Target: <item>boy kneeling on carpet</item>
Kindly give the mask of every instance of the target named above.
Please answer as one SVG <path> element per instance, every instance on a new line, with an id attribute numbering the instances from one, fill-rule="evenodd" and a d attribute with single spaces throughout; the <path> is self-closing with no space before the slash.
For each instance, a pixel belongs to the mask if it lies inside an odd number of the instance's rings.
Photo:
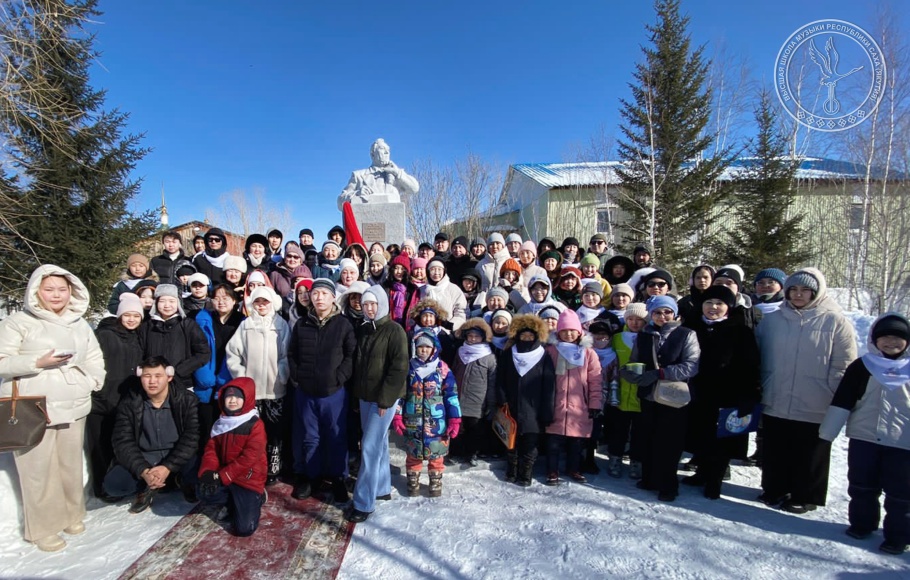
<path id="1" fill-rule="evenodd" d="M 262 504 L 266 501 L 265 486 L 267 477 L 266 432 L 255 406 L 255 383 L 251 378 L 241 377 L 228 382 L 221 388 L 218 398 L 221 415 L 212 428 L 211 437 L 206 445 L 199 471 L 199 498 L 205 504 L 225 507 L 227 514 L 223 519 L 231 519 L 235 535 L 243 537 L 252 535 L 258 529 Z"/>

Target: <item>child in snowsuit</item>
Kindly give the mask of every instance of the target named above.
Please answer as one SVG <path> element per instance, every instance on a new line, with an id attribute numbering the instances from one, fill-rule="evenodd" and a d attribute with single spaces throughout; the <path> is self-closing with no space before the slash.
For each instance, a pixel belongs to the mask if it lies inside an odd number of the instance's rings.
<path id="1" fill-rule="evenodd" d="M 488 414 L 487 396 L 492 396 L 495 387 L 496 365 L 496 357 L 491 347 L 492 332 L 488 324 L 480 318 L 473 318 L 466 321 L 455 333 L 457 338 L 465 341 L 459 348 L 452 368 L 458 388 L 460 405 L 462 413 L 463 431 L 460 438 L 453 443 L 452 455 L 457 457 L 473 466 L 477 465 L 476 454 L 482 449 L 489 447 L 485 441 L 492 433 L 489 423 L 485 419 Z"/>
<path id="2" fill-rule="evenodd" d="M 224 385 L 218 395 L 222 414 L 212 428 L 211 437 L 206 445 L 199 471 L 199 497 L 204 504 L 225 506 L 232 523 L 234 534 L 243 537 L 252 535 L 258 528 L 261 510 L 266 498 L 264 490 L 267 471 L 266 448 L 266 432 L 255 408 L 255 384 L 251 378 L 237 378 Z"/>
<path id="3" fill-rule="evenodd" d="M 284 400 L 290 372 L 287 356 L 290 339 L 290 330 L 285 320 L 276 314 L 281 305 L 280 298 L 272 289 L 263 286 L 255 288 L 251 294 L 252 310 L 249 317 L 243 320 L 226 347 L 226 365 L 233 378 L 250 377 L 255 383 L 255 405 L 268 437 L 268 473 L 269 483 L 275 483 L 281 470 L 282 444 L 288 423 Z"/>
<path id="4" fill-rule="evenodd" d="M 875 321 L 871 329 L 867 354 L 852 362 L 845 372 L 819 430 L 819 437 L 832 442 L 846 422 L 846 434 L 849 439 L 848 461 L 849 527 L 846 534 L 857 539 L 866 539 L 878 528 L 880 519 L 880 494 L 885 493 L 884 541 L 878 548 L 885 553 L 897 555 L 904 553 L 910 543 L 910 351 L 910 322 L 903 315 L 891 312 L 884 314 Z"/>
<path id="5" fill-rule="evenodd" d="M 442 495 L 442 477 L 444 469 L 444 458 L 448 451 L 450 440 L 458 436 L 461 423 L 461 412 L 454 375 L 449 368 L 438 356 L 440 349 L 437 337 L 431 330 L 423 329 L 414 337 L 415 355 L 411 360 L 407 379 L 406 394 L 393 419 L 392 426 L 399 435 L 404 435 L 406 443 L 406 467 L 409 496 L 417 496 L 419 491 L 419 475 L 424 461 L 428 462 L 430 498 Z"/>
<path id="6" fill-rule="evenodd" d="M 576 313 L 566 309 L 559 317 L 556 333 L 550 337 L 546 350 L 552 361 L 556 372 L 554 420 L 547 428 L 547 476 L 546 485 L 556 486 L 560 483 L 558 471 L 560 451 L 566 448 L 566 471 L 573 480 L 580 483 L 587 482 L 586 478 L 581 472 L 579 465 L 583 446 L 592 433 L 594 418 L 602 412 L 601 368 L 597 356 L 590 347 L 593 339 L 585 335 Z"/>

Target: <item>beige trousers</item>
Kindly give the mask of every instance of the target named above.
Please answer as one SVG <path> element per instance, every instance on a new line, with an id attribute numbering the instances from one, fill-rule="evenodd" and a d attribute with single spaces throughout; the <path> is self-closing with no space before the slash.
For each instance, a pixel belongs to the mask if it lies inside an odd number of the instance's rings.
<path id="1" fill-rule="evenodd" d="M 71 423 L 49 427 L 41 443 L 27 450 L 15 452 L 14 458 L 18 473 L 23 502 L 24 524 L 24 538 L 29 541 L 35 541 L 59 533 L 65 528 L 82 521 L 86 515 L 83 482 L 83 446 L 85 422 L 83 418 Z"/>

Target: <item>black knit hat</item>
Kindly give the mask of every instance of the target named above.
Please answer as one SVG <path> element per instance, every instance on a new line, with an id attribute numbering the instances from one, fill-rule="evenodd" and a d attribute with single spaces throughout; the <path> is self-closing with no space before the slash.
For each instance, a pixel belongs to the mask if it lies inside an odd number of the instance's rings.
<path id="1" fill-rule="evenodd" d="M 304 235 L 308 235 L 312 237 L 314 237 L 314 233 L 312 229 L 308 228 L 304 228 L 299 231 L 298 238 Z"/>
<path id="2" fill-rule="evenodd" d="M 457 236 L 452 243 L 452 246 L 459 245 L 460 245 L 466 249 L 468 249 L 468 241 L 466 237 L 464 236 Z"/>
<path id="3" fill-rule="evenodd" d="M 742 277 L 738 271 L 733 268 L 720 268 L 716 273 L 714 277 L 715 282 L 719 278 L 727 278 L 734 281 L 739 289 L 743 288 L 742 287 Z"/>
<path id="4" fill-rule="evenodd" d="M 885 336 L 893 336 L 898 337 L 910 342 L 910 326 L 906 320 L 897 315 L 887 315 L 882 318 L 873 326 L 871 334 L 873 343 L 879 338 Z"/>
<path id="5" fill-rule="evenodd" d="M 705 301 L 715 299 L 719 300 L 726 304 L 731 309 L 736 305 L 736 295 L 730 289 L 725 286 L 719 285 L 712 285 L 702 292 L 701 297 L 702 301 Z"/>

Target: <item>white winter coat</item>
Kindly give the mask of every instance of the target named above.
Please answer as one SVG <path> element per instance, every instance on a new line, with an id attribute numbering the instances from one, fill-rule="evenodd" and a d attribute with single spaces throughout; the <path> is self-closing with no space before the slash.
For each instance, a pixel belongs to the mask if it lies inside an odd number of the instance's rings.
<path id="1" fill-rule="evenodd" d="M 60 267 L 52 265 L 44 265 L 35 269 L 30 278 L 25 293 L 24 311 L 14 313 L 0 322 L 0 376 L 3 380 L 0 390 L 0 396 L 10 396 L 13 378 L 19 377 L 19 393 L 24 396 L 33 395 L 46 396 L 48 414 L 52 425 L 71 423 L 88 415 L 91 409 L 91 392 L 101 390 L 105 376 L 103 355 L 92 329 L 83 317 L 88 308 L 90 299 L 86 287 L 76 276 Z M 38 299 L 38 289 L 42 280 L 49 275 L 65 276 L 72 288 L 71 300 L 61 316 L 43 308 Z M 68 363 L 60 367 L 42 370 L 35 366 L 38 359 L 51 350 L 61 351 L 68 350 L 76 352 Z"/>
<path id="2" fill-rule="evenodd" d="M 482 259 L 475 268 L 481 279 L 480 290 L 487 291 L 498 284 L 500 271 L 505 261 L 512 257 L 506 248 L 491 257 L 489 254 Z"/>
<path id="3" fill-rule="evenodd" d="M 787 300 L 778 311 L 768 314 L 757 327 L 756 333 L 761 353 L 761 366 L 764 412 L 774 417 L 821 424 L 846 368 L 857 356 L 853 325 L 843 316 L 840 306 L 828 296 L 824 276 L 815 268 L 806 268 L 800 271 L 811 273 L 819 282 L 819 291 L 813 301 L 800 310 L 794 309 Z"/>
<path id="4" fill-rule="evenodd" d="M 463 293 L 459 288 L 450 282 L 448 275 L 444 275 L 442 279 L 434 285 L 427 284 L 420 288 L 420 299 L 429 298 L 438 302 L 449 314 L 449 321 L 453 324 L 452 331 L 457 330 L 467 320 L 467 302 Z"/>
<path id="5" fill-rule="evenodd" d="M 281 399 L 285 394 L 290 371 L 287 356 L 290 338 L 290 330 L 286 321 L 274 313 L 264 318 L 254 310 L 248 318 L 244 319 L 226 347 L 226 364 L 233 378 L 246 377 L 253 379 L 256 387 L 256 399 Z"/>

